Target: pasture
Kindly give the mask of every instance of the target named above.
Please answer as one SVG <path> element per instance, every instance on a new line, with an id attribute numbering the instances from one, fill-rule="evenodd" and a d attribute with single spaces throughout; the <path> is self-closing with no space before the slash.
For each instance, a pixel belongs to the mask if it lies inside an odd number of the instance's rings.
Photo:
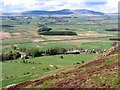
<path id="1" fill-rule="evenodd" d="M 118 37 L 118 32 L 115 32 L 105 31 L 105 29 L 117 28 L 117 17 L 113 15 L 108 15 L 104 16 L 57 16 L 51 16 L 53 17 L 47 16 L 29 16 L 29 19 L 28 16 L 10 16 L 15 18 L 12 21 L 11 18 L 5 15 L 3 19 L 1 19 L 3 25 L 9 25 L 11 26 L 4 27 L 0 33 L 1 34 L 2 34 L 0 43 L 2 46 L 2 51 L 4 52 L 17 51 L 21 53 L 22 54 L 26 53 L 24 52 L 19 51 L 20 48 L 36 48 L 40 50 L 41 51 L 45 51 L 49 49 L 57 47 L 60 48 L 64 48 L 68 50 L 70 49 L 74 50 L 83 48 L 84 49 L 101 49 L 99 50 L 109 49 L 112 45 L 113 41 L 111 41 L 108 39 Z M 24 63 L 23 60 L 18 59 L 16 60 L 4 62 L 0 62 L 1 65 L 2 63 L 2 77 L 3 75 L 2 81 L 3 87 L 15 83 L 23 82 L 29 80 L 37 79 L 42 77 L 42 76 L 55 73 L 58 69 L 58 72 L 65 68 L 77 66 L 76 62 L 78 62 L 82 65 L 81 61 L 87 62 L 88 61 L 94 57 L 95 57 L 95 54 L 84 54 L 82 55 L 63 55 L 47 56 L 34 58 L 30 59 L 26 59 L 27 63 Z M 78 34 L 75 36 L 66 36 L 68 35 L 62 36 L 59 35 L 55 36 L 43 35 L 39 35 L 37 31 L 40 27 L 40 25 L 42 26 L 43 25 L 47 27 L 52 28 L 53 31 L 72 31 Z M 16 50 L 13 49 L 12 46 L 16 46 Z M 64 56 L 61 59 L 60 56 Z"/>
<path id="2" fill-rule="evenodd" d="M 82 61 L 84 61 L 84 63 L 96 56 L 95 54 L 85 54 L 87 55 L 83 54 L 84 55 L 80 54 L 82 55 L 60 55 L 40 57 L 31 59 L 24 60 L 28 62 L 27 63 L 23 63 L 23 60 L 16 60 L 4 62 L 2 64 L 2 85 L 5 86 L 16 83 L 25 81 L 30 80 L 36 79 L 41 77 L 42 76 L 54 73 L 56 69 L 65 69 L 65 68 L 78 65 L 83 64 Z M 60 56 L 63 56 L 63 58 L 60 58 Z M 79 62 L 81 64 L 76 64 Z"/>
<path id="3" fill-rule="evenodd" d="M 113 28 L 117 28 L 117 17 L 113 16 L 83 16 L 78 16 L 77 18 L 71 17 L 57 17 L 56 18 L 44 17 L 45 18 L 37 16 L 36 18 L 35 16 L 30 19 L 29 19 L 25 17 L 16 17 L 15 21 L 8 18 L 2 20 L 4 26 L 5 25 L 11 25 L 14 27 L 8 27 L 2 28 L 2 32 L 0 32 L 1 33 L 4 35 L 1 37 L 3 42 L 2 41 L 3 49 L 5 48 L 3 47 L 7 48 L 5 47 L 9 48 L 9 45 L 20 44 L 20 46 L 24 46 L 24 44 L 28 43 L 32 44 L 32 43 L 37 45 L 39 42 L 40 44 L 45 42 L 49 43 L 50 42 L 54 42 L 59 43 L 55 41 L 67 41 L 68 39 L 68 43 L 71 40 L 78 39 L 76 40 L 86 39 L 91 41 L 89 42 L 92 42 L 91 39 L 96 40 L 100 40 L 98 39 L 102 38 L 102 41 L 108 42 L 109 41 L 108 38 L 117 36 L 117 32 L 113 32 L 105 31 L 105 29 Z M 69 31 L 73 31 L 77 33 L 77 36 L 52 36 L 42 35 L 38 35 L 37 30 L 41 27 L 38 27 L 39 24 L 44 25 L 53 29 L 53 31 L 63 31 L 67 30 Z M 78 44 L 81 43 L 83 42 L 78 42 Z M 29 24 L 27 23 L 28 21 L 29 23 Z M 97 41 L 95 42 L 100 42 L 98 41 Z"/>

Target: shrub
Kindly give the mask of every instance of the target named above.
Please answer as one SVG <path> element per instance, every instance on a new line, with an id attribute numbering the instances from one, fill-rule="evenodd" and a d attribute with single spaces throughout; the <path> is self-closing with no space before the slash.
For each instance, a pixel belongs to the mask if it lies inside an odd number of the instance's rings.
<path id="1" fill-rule="evenodd" d="M 63 56 L 60 56 L 61 59 L 63 59 Z"/>
<path id="2" fill-rule="evenodd" d="M 58 66 L 55 65 L 55 67 L 54 65 L 55 69 L 58 69 Z"/>
<path id="3" fill-rule="evenodd" d="M 21 52 L 25 52 L 26 50 L 26 48 L 21 48 L 19 49 Z"/>
<path id="4" fill-rule="evenodd" d="M 80 64 L 80 62 L 76 62 L 76 64 Z"/>
<path id="5" fill-rule="evenodd" d="M 84 63 L 84 61 L 81 62 Z"/>
<path id="6" fill-rule="evenodd" d="M 47 68 L 45 69 L 49 71 L 51 69 Z"/>

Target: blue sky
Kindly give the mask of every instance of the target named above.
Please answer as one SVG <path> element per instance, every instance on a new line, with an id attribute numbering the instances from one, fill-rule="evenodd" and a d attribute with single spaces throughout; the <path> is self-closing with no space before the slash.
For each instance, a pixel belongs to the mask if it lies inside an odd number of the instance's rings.
<path id="1" fill-rule="evenodd" d="M 46 10 L 51 11 L 65 9 L 69 9 L 73 10 L 78 9 L 86 9 L 99 11 L 107 13 L 111 13 L 119 11 L 118 10 L 118 1 L 120 0 L 0 0 L 0 4 L 2 4 L 2 8 L 1 12 L 18 12 L 30 10 Z"/>

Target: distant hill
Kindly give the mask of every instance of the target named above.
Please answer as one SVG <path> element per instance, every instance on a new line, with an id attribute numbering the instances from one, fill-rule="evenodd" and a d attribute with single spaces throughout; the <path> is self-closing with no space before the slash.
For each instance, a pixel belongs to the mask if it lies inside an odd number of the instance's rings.
<path id="1" fill-rule="evenodd" d="M 76 14 L 87 14 L 100 15 L 104 15 L 104 13 L 96 11 L 84 9 L 79 9 L 71 11 Z"/>
<path id="2" fill-rule="evenodd" d="M 64 10 L 50 11 L 46 11 L 38 10 L 26 11 L 21 13 L 24 15 L 53 15 L 58 14 L 62 15 L 75 14 L 87 14 L 100 15 L 104 15 L 104 13 L 91 10 L 83 9 L 72 10 L 66 9 L 62 9 Z"/>
<path id="3" fill-rule="evenodd" d="M 21 13 L 24 15 L 30 15 L 28 14 L 37 15 L 50 15 L 61 14 L 65 15 L 69 14 L 73 14 L 73 12 L 71 10 L 67 9 L 62 9 L 64 10 L 51 11 L 46 11 L 38 10 L 28 11 Z"/>

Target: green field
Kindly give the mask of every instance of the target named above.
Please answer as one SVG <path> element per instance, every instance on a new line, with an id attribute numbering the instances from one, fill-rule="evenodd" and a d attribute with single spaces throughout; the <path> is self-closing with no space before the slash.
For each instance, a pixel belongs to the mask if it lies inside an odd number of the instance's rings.
<path id="1" fill-rule="evenodd" d="M 106 31 L 104 30 L 107 29 L 117 28 L 117 19 L 119 19 L 115 16 L 105 15 L 107 16 L 76 16 L 77 18 L 72 17 L 74 16 L 68 17 L 61 17 L 63 16 L 52 18 L 47 17 L 43 18 L 42 16 L 33 16 L 30 20 L 25 17 L 21 16 L 19 17 L 15 16 L 16 20 L 12 20 L 6 16 L 2 19 L 1 20 L 3 25 L 12 25 L 15 27 L 8 27 L 2 28 L 2 32 L 3 36 L 0 42 L 2 46 L 2 51 L 6 53 L 7 52 L 14 51 L 20 52 L 21 54 L 25 54 L 25 52 L 21 52 L 20 49 L 23 48 L 36 48 L 40 50 L 41 51 L 45 51 L 52 48 L 64 48 L 68 50 L 78 50 L 82 48 L 85 49 L 98 49 L 100 50 L 109 49 L 114 41 L 110 41 L 109 39 L 118 37 L 118 32 L 114 32 Z M 30 59 L 26 59 L 27 63 L 27 64 L 22 63 L 23 61 L 18 59 L 18 60 L 9 61 L 5 62 L 0 62 L 2 65 L 3 76 L 2 81 L 3 87 L 15 83 L 24 82 L 24 81 L 36 79 L 41 78 L 41 76 L 47 75 L 55 73 L 56 70 L 61 70 L 69 67 L 73 67 L 77 65 L 73 63 L 84 61 L 86 62 L 95 57 L 95 54 L 86 54 L 82 55 L 62 55 L 65 58 L 61 59 L 60 57 L 61 55 L 39 57 L 38 57 Z M 38 34 L 39 24 L 47 27 L 52 28 L 53 31 L 72 31 L 76 33 L 78 34 L 75 36 L 54 36 L 40 35 Z M 17 48 L 15 51 L 12 46 L 16 46 Z M 33 71 L 32 67 L 36 67 Z M 50 65 L 52 65 L 55 67 L 50 67 Z M 27 22 L 31 22 L 28 25 Z M 57 68 L 54 66 L 57 65 Z M 28 63 L 31 62 L 32 64 Z"/>
<path id="2" fill-rule="evenodd" d="M 57 68 L 65 68 L 73 66 L 76 66 L 77 65 L 76 62 L 80 62 L 82 65 L 81 61 L 87 62 L 89 60 L 96 56 L 95 54 L 86 54 L 81 55 L 62 55 L 64 57 L 62 60 L 60 57 L 61 55 L 51 56 L 42 57 L 25 60 L 29 63 L 26 64 L 22 63 L 22 60 L 16 60 L 4 62 L 2 64 L 2 74 L 3 78 L 2 82 L 3 86 L 5 86 L 11 84 L 25 81 L 40 78 L 40 76 L 45 76 L 43 75 L 49 74 L 48 70 L 45 69 L 47 68 L 51 69 L 49 70 L 51 71 L 56 69 L 56 67 L 52 67 L 49 65 L 57 66 Z M 23 75 L 28 72 L 29 72 L 29 74 Z M 34 64 L 30 64 L 29 62 L 33 63 L 34 61 Z M 35 69 L 32 69 L 32 67 L 35 67 Z"/>

